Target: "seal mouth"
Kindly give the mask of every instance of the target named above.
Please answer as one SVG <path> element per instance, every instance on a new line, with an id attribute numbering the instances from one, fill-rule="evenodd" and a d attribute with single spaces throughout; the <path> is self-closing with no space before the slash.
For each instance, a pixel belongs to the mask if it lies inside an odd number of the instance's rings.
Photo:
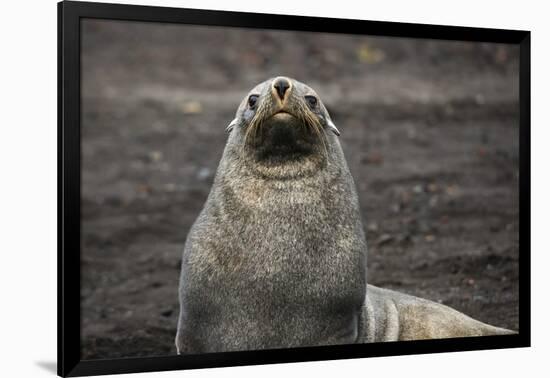
<path id="1" fill-rule="evenodd" d="M 325 136 L 318 118 L 300 103 L 296 101 L 287 101 L 286 105 L 267 103 L 258 109 L 257 113 L 245 132 L 245 142 L 243 146 L 251 153 L 257 163 L 266 164 L 282 164 L 312 159 L 316 160 L 325 158 L 321 155 L 326 155 L 326 147 Z"/>
<path id="2" fill-rule="evenodd" d="M 260 132 L 257 138 L 252 145 L 255 152 L 256 161 L 264 161 L 281 163 L 300 160 L 309 156 L 315 155 L 318 149 L 318 138 L 303 124 L 299 118 L 287 112 L 277 112 L 264 121 Z"/>
<path id="3" fill-rule="evenodd" d="M 276 112 L 268 119 L 287 120 L 294 119 L 297 117 L 292 114 L 284 110 L 280 110 Z"/>
<path id="4" fill-rule="evenodd" d="M 267 128 L 267 129 L 275 127 L 284 129 L 288 127 L 299 128 L 301 123 L 299 117 L 289 111 L 285 110 L 278 110 L 269 116 L 265 118 L 263 122 L 263 126 Z"/>

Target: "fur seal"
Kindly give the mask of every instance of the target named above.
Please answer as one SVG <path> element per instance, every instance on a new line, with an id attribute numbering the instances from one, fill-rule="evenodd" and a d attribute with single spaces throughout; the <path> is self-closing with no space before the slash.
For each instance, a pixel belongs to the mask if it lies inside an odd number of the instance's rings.
<path id="1" fill-rule="evenodd" d="M 175 343 L 179 354 L 234 351 L 352 343 L 493 334 L 511 332 L 478 322 L 443 305 L 367 285 L 367 248 L 355 186 L 338 139 L 340 133 L 316 92 L 306 85 L 288 77 L 276 77 L 257 85 L 242 101 L 233 120 L 226 128 L 229 136 L 207 201 L 188 235 L 183 253 L 179 289 L 180 312 Z"/>

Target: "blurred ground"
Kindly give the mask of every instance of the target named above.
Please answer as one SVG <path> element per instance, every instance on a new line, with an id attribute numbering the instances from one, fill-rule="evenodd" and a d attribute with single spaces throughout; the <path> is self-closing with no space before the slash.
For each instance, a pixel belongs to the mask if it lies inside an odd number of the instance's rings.
<path id="1" fill-rule="evenodd" d="M 206 199 L 225 141 L 224 128 L 231 119 L 242 97 L 257 83 L 271 76 L 287 75 L 311 85 L 323 99 L 342 134 L 341 141 L 358 189 L 369 248 L 369 283 L 442 302 L 485 322 L 513 329 L 518 328 L 518 48 L 506 45 L 267 31 L 92 20 L 84 20 L 82 44 L 82 248 L 81 261 L 82 357 L 87 359 L 175 354 L 174 341 L 178 311 L 177 290 L 180 260 L 186 235 Z"/>

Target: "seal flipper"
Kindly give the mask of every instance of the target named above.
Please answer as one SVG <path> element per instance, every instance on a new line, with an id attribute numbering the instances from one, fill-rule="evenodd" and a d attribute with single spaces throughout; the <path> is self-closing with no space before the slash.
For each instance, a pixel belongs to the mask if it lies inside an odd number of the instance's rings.
<path id="1" fill-rule="evenodd" d="M 367 285 L 367 293 L 364 306 L 361 313 L 359 330 L 360 334 L 358 341 L 363 343 L 372 342 L 378 342 L 395 341 L 399 340 L 400 328 L 400 322 L 398 309 L 395 302 L 391 296 L 385 295 L 381 295 L 380 289 L 371 285 Z"/>
<path id="2" fill-rule="evenodd" d="M 367 289 L 367 296 L 362 313 L 361 325 L 362 335 L 357 342 L 378 342 L 429 339 L 514 334 L 514 331 L 489 325 L 476 320 L 447 306 L 424 299 L 377 287 L 368 284 Z"/>

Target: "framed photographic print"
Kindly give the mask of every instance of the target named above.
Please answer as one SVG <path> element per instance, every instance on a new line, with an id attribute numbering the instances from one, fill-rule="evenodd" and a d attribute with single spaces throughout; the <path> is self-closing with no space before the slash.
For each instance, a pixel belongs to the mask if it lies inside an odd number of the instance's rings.
<path id="1" fill-rule="evenodd" d="M 504 30 L 65 1 L 58 4 L 59 220 L 58 375 L 74 376 L 519 347 L 530 346 L 530 32 Z"/>

